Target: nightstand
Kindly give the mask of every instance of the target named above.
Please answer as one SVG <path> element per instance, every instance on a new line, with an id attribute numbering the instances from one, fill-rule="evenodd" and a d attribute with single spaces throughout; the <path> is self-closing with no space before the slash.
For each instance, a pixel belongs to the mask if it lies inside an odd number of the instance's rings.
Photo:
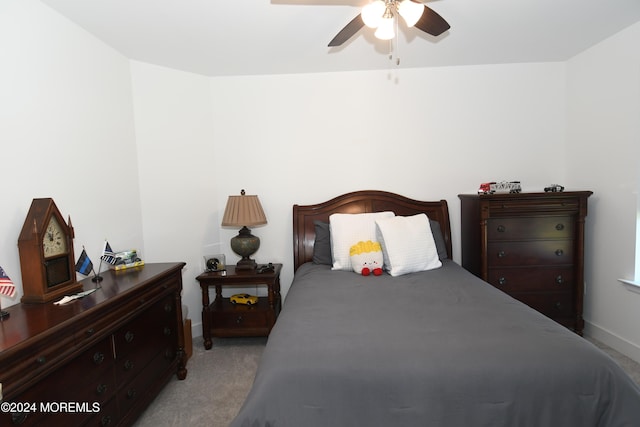
<path id="1" fill-rule="evenodd" d="M 202 292 L 202 312 L 203 334 L 205 349 L 210 349 L 212 345 L 212 337 L 261 336 L 268 336 L 281 310 L 280 275 L 282 264 L 273 264 L 273 271 L 259 273 L 259 269 L 255 270 L 236 270 L 234 266 L 228 266 L 226 271 L 218 272 L 206 272 L 201 274 L 196 278 L 199 282 Z M 262 285 L 267 287 L 267 297 L 260 297 L 257 304 L 251 306 L 231 303 L 228 298 L 222 298 L 222 287 L 245 287 Z M 210 286 L 215 287 L 215 300 L 210 304 L 209 291 Z"/>

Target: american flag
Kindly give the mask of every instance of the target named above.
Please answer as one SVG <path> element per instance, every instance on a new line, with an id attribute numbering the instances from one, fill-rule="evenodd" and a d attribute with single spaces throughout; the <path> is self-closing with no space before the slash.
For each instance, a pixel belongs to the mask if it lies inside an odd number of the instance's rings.
<path id="1" fill-rule="evenodd" d="M 15 286 L 11 280 L 7 275 L 2 267 L 0 267 L 0 294 L 5 295 L 9 297 L 15 297 Z"/>
<path id="2" fill-rule="evenodd" d="M 108 241 L 105 241 L 105 246 L 103 250 L 103 254 L 101 257 L 102 260 L 110 264 L 114 265 L 117 263 L 117 259 L 115 256 L 115 254 L 109 244 Z"/>

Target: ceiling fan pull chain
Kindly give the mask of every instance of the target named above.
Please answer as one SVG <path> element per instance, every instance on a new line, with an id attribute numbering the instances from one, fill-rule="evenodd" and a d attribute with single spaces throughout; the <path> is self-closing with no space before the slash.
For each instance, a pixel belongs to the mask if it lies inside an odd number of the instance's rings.
<path id="1" fill-rule="evenodd" d="M 390 62 L 390 70 L 393 69 L 394 52 L 395 52 L 393 41 L 394 40 L 389 40 L 389 53 L 388 58 Z M 396 62 L 399 63 L 399 60 L 396 55 Z"/>
<path id="2" fill-rule="evenodd" d="M 399 51 L 399 26 L 398 24 L 399 20 L 397 16 L 395 18 L 396 31 L 395 32 L 395 42 L 396 62 L 396 66 L 399 66 L 400 62 Z"/>

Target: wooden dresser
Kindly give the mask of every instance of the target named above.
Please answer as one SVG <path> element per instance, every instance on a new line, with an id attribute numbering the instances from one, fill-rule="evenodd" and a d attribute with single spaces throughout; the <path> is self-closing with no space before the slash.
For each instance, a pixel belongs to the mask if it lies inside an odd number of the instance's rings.
<path id="1" fill-rule="evenodd" d="M 489 283 L 581 335 L 584 327 L 583 312 L 584 278 L 584 226 L 587 213 L 587 200 L 592 191 L 572 192 L 525 193 L 480 195 L 459 195 L 461 202 L 462 246 L 462 266 Z"/>
<path id="2" fill-rule="evenodd" d="M 7 308 L 11 316 L 0 323 L 0 380 L 4 397 L 0 414 L 0 426 L 23 425 L 75 425 L 118 426 L 131 425 L 162 388 L 174 373 L 180 380 L 186 377 L 181 297 L 182 283 L 181 273 L 184 263 L 152 264 L 117 272 L 109 271 L 100 274 L 105 278 L 96 292 L 62 306 L 55 306 L 53 302 L 42 304 L 20 304 Z M 96 285 L 88 279 L 82 282 L 84 290 L 92 289 Z"/>

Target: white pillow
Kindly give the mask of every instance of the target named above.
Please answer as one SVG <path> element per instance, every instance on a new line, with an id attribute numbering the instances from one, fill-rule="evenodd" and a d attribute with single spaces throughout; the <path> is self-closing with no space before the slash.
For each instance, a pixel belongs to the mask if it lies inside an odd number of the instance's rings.
<path id="1" fill-rule="evenodd" d="M 332 255 L 333 263 L 332 270 L 339 270 L 352 271 L 350 259 L 350 247 L 360 241 L 365 241 L 369 240 L 376 241 L 376 219 L 391 218 L 396 214 L 390 211 L 383 212 L 356 214 L 333 214 L 329 216 Z"/>
<path id="2" fill-rule="evenodd" d="M 377 230 L 377 239 L 382 244 L 385 267 L 391 276 L 399 276 L 404 274 L 438 268 L 442 266 L 438 256 L 437 250 L 430 226 L 428 217 L 424 214 L 418 214 L 413 216 L 406 217 L 398 216 L 392 218 L 376 220 Z"/>

